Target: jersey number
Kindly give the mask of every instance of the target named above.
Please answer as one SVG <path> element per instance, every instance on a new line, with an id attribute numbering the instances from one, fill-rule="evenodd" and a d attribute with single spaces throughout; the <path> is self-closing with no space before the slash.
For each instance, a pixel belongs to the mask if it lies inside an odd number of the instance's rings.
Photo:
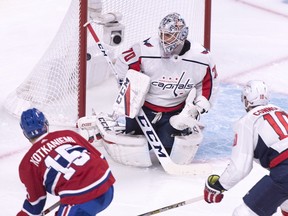
<path id="1" fill-rule="evenodd" d="M 68 151 L 74 147 L 76 147 L 69 144 L 65 144 L 58 147 L 54 150 L 59 154 L 54 158 L 58 159 L 61 157 L 67 161 L 68 163 L 66 167 L 63 166 L 59 163 L 53 158 L 49 156 L 47 156 L 45 160 L 45 164 L 48 168 L 49 169 L 54 168 L 57 172 L 61 172 L 66 180 L 69 180 L 75 172 L 75 169 L 74 169 L 69 165 L 74 164 L 78 166 L 83 166 L 90 158 L 90 156 L 85 151 L 81 152 L 76 150 L 69 153 Z"/>
<path id="2" fill-rule="evenodd" d="M 136 55 L 132 48 L 122 53 L 124 54 L 128 54 L 126 55 L 125 55 L 124 60 L 127 62 L 131 59 L 135 57 Z"/>
<path id="3" fill-rule="evenodd" d="M 275 117 L 269 114 L 266 114 L 262 117 L 267 121 L 268 121 L 271 127 L 272 127 L 279 137 L 280 141 L 281 140 L 287 137 L 288 137 L 288 117 L 287 113 L 279 111 L 276 111 L 275 113 Z M 275 120 L 279 119 L 278 120 L 278 121 Z M 277 119 L 274 118 L 276 117 Z"/>

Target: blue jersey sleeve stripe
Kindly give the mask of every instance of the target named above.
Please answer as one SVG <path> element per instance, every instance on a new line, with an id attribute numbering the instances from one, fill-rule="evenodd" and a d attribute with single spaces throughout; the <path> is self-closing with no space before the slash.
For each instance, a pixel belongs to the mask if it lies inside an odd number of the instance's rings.
<path id="1" fill-rule="evenodd" d="M 36 201 L 34 202 L 30 202 L 26 199 L 24 202 L 23 207 L 23 211 L 27 213 L 29 213 L 29 215 L 40 215 L 45 205 L 46 201 L 46 196 L 42 197 Z"/>

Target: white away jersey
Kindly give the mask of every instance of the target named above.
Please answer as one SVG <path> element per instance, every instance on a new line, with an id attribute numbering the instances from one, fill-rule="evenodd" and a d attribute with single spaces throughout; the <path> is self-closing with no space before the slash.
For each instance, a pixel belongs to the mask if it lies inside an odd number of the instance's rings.
<path id="1" fill-rule="evenodd" d="M 154 107 L 160 107 L 167 108 L 176 107 L 183 103 L 192 88 L 196 87 L 197 91 L 197 95 L 202 95 L 210 101 L 214 96 L 215 91 L 218 85 L 216 81 L 217 74 L 216 69 L 209 52 L 202 46 L 196 42 L 192 42 L 189 50 L 182 55 L 175 55 L 170 58 L 161 57 L 161 49 L 158 38 L 148 38 L 148 39 L 134 45 L 128 50 L 123 52 L 117 60 L 115 65 L 119 75 L 119 79 L 124 79 L 125 76 L 128 69 L 133 69 L 141 72 L 150 77 L 151 81 L 150 89 L 146 97 L 146 102 Z"/>
<path id="2" fill-rule="evenodd" d="M 258 163 L 263 167 L 268 169 L 272 169 L 283 161 L 288 158 L 287 150 L 288 148 L 287 130 L 288 131 L 288 114 L 280 108 L 271 104 L 264 106 L 259 106 L 251 110 L 235 124 L 234 131 L 235 129 L 235 136 L 230 163 L 220 178 L 221 185 L 227 190 L 232 187 L 249 174 L 253 166 L 253 160 Z"/>

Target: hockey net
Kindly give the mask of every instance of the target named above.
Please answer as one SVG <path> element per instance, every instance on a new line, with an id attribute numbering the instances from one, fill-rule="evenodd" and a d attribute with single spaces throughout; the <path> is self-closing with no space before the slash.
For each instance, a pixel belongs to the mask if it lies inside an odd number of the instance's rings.
<path id="1" fill-rule="evenodd" d="M 64 19 L 56 35 L 48 49 L 26 79 L 9 95 L 3 105 L 9 113 L 17 117 L 21 115 L 22 111 L 32 107 L 35 107 L 43 111 L 49 120 L 50 124 L 61 125 L 74 125 L 78 118 L 85 115 L 86 92 L 86 55 L 87 47 L 94 45 L 92 40 L 83 25 L 87 20 L 87 0 L 72 0 Z M 120 45 L 113 47 L 114 57 L 127 48 L 134 43 L 140 41 L 157 34 L 158 26 L 163 17 L 172 12 L 177 12 L 181 14 L 189 27 L 189 36 L 198 41 L 209 48 L 210 44 L 210 18 L 211 0 L 144 0 L 131 0 L 127 1 L 117 0 L 102 0 L 103 5 L 102 14 L 114 12 L 120 12 L 123 16 L 121 22 L 125 27 L 123 41 Z M 100 38 L 103 34 L 103 26 L 95 24 L 93 26 Z M 99 64 L 105 64 L 104 61 L 99 61 Z M 97 68 L 92 72 L 97 74 Z"/>

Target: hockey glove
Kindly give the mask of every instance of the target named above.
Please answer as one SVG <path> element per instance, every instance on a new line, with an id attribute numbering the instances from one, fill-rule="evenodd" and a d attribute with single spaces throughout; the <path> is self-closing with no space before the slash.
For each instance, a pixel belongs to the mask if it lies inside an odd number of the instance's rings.
<path id="1" fill-rule="evenodd" d="M 101 136 L 97 127 L 96 122 L 96 116 L 85 116 L 80 118 L 79 118 L 76 124 L 76 126 L 79 130 L 79 134 L 91 143 L 100 139 L 101 139 Z"/>
<path id="2" fill-rule="evenodd" d="M 220 178 L 219 175 L 210 175 L 207 180 L 205 184 L 204 195 L 204 200 L 208 203 L 220 203 L 223 198 L 223 193 L 225 190 L 221 184 L 220 185 L 219 178 Z"/>
<path id="3" fill-rule="evenodd" d="M 172 127 L 178 130 L 183 130 L 187 128 L 193 128 L 196 126 L 200 127 L 200 128 L 205 126 L 197 120 L 198 115 L 199 117 L 199 113 L 197 110 L 195 105 L 191 104 L 186 104 L 183 110 L 178 114 L 171 117 L 169 121 Z"/>
<path id="4" fill-rule="evenodd" d="M 186 104 L 182 111 L 177 115 L 172 116 L 169 121 L 172 127 L 178 130 L 183 130 L 187 128 L 194 128 L 194 126 L 202 127 L 203 129 L 204 125 L 199 122 L 200 116 L 200 114 L 207 113 L 211 106 L 210 102 L 204 97 L 205 96 L 200 95 L 196 97 L 196 90 L 197 89 L 193 88 L 188 95 L 188 96 L 185 101 Z"/>

